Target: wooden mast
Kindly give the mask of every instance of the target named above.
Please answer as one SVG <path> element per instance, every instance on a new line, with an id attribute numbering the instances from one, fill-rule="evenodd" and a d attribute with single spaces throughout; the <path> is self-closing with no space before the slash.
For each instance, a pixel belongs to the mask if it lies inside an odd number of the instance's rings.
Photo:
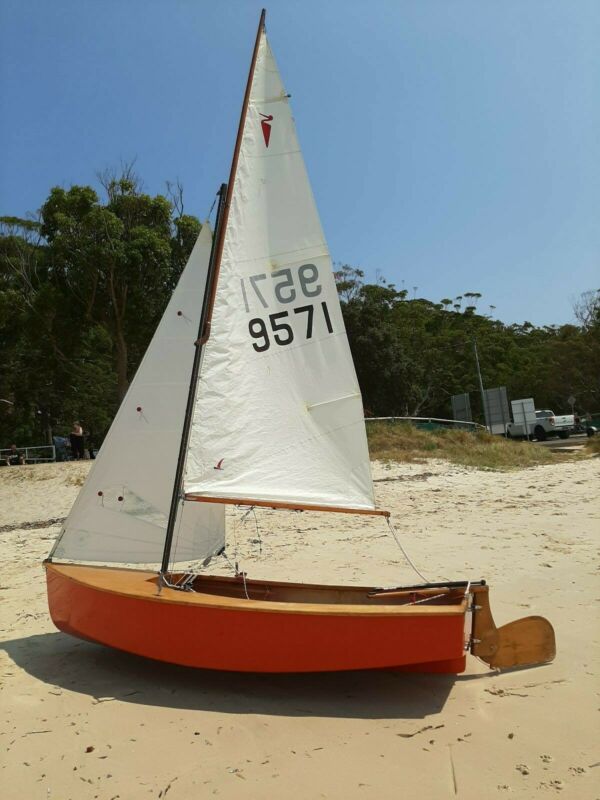
<path id="1" fill-rule="evenodd" d="M 216 294 L 229 213 L 234 190 L 240 151 L 256 64 L 261 36 L 265 29 L 266 10 L 262 9 L 259 23 L 243 101 L 237 135 L 229 177 L 228 188 L 223 214 L 222 231 L 216 242 L 215 263 L 215 279 L 212 286 L 209 299 L 207 327 L 203 335 L 204 340 L 208 339 L 210 332 L 210 327 Z"/>
<path id="2" fill-rule="evenodd" d="M 183 475 L 189 441 L 197 387 L 204 345 L 210 336 L 210 329 L 216 294 L 230 207 L 233 194 L 241 144 L 261 37 L 265 27 L 266 10 L 263 9 L 260 17 L 240 118 L 228 184 L 223 184 L 220 189 L 215 232 L 207 276 L 207 280 L 193 365 L 172 495 L 161 568 L 161 575 L 168 573 L 173 537 L 179 504 L 184 499 L 182 495 Z"/>
<path id="3" fill-rule="evenodd" d="M 205 341 L 204 337 L 209 311 L 209 301 L 211 289 L 215 282 L 215 271 L 216 243 L 222 228 L 223 212 L 227 190 L 227 186 L 222 184 L 218 193 L 219 200 L 217 210 L 215 229 L 215 236 L 213 240 L 207 273 L 203 302 L 194 354 L 180 444 L 174 480 L 161 567 L 161 575 L 165 574 L 168 570 L 173 537 L 178 509 L 181 499 L 181 491 L 187 451 L 191 429 L 197 387 Z"/>

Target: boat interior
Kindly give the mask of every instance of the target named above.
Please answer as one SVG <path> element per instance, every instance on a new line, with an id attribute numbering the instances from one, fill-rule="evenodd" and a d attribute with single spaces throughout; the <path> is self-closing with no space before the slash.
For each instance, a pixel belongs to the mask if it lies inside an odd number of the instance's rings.
<path id="1" fill-rule="evenodd" d="M 459 605 L 464 601 L 467 588 L 471 591 L 477 586 L 482 587 L 481 583 L 474 586 L 466 581 L 446 584 L 431 584 L 416 586 L 385 588 L 325 585 L 252 580 L 246 578 L 242 575 L 234 577 L 191 575 L 181 573 L 169 575 L 169 584 L 174 587 L 203 594 L 240 599 L 292 603 L 360 605 Z"/>

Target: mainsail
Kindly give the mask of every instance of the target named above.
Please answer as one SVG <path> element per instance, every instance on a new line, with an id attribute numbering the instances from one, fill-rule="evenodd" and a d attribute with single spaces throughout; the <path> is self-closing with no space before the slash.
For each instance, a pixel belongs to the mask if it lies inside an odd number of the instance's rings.
<path id="1" fill-rule="evenodd" d="M 207 223 L 202 230 L 159 325 L 116 416 L 94 464 L 70 514 L 52 555 L 54 559 L 114 563 L 157 563 L 161 560 L 194 351 L 205 286 L 212 239 L 210 229 Z M 214 506 L 181 503 L 174 533 L 173 560 L 182 562 L 206 558 L 223 548 L 225 536 L 224 509 Z"/>
<path id="2" fill-rule="evenodd" d="M 184 481 L 186 499 L 279 505 L 295 508 L 317 507 L 369 511 L 375 507 L 361 396 L 347 340 L 329 254 L 302 157 L 287 96 L 265 33 L 261 30 L 224 241 L 209 340 L 206 345 L 195 406 Z"/>

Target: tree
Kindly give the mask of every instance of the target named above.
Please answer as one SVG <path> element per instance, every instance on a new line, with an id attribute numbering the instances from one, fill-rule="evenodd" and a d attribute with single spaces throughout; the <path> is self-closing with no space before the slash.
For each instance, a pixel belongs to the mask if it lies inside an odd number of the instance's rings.
<path id="1" fill-rule="evenodd" d="M 573 305 L 575 317 L 583 328 L 587 329 L 600 326 L 600 289 L 584 291 Z"/>
<path id="2" fill-rule="evenodd" d="M 595 408 L 600 402 L 600 346 L 598 326 L 594 324 L 594 292 L 587 296 L 585 326 L 536 327 L 528 322 L 518 325 L 509 325 L 477 313 L 475 305 L 481 294 L 468 291 L 454 299 L 444 298 L 437 304 L 423 299 L 407 299 L 406 292 L 398 292 L 384 281 L 364 285 L 362 271 L 346 265 L 336 273 L 346 326 L 366 409 L 374 415 L 426 415 L 450 417 L 450 395 L 465 392 L 474 392 L 474 406 L 483 420 L 471 342 L 476 338 L 485 386 L 506 386 L 510 397 L 534 396 L 539 406 L 567 412 L 567 397 L 573 393 L 578 399 L 578 406 L 583 409 Z M 473 303 L 462 308 L 463 297 Z"/>
<path id="3" fill-rule="evenodd" d="M 152 197 L 144 192 L 130 165 L 125 165 L 120 172 L 100 175 L 107 196 L 103 201 L 91 186 L 52 189 L 36 221 L 5 217 L 0 222 L 0 396 L 13 404 L 0 409 L 0 436 L 12 438 L 18 432 L 20 443 L 51 437 L 54 426 L 63 429 L 80 417 L 99 445 L 140 361 L 200 230 L 199 220 L 183 213 L 183 194 L 179 186 L 178 208 L 162 195 Z"/>
<path id="4" fill-rule="evenodd" d="M 190 252 L 200 227 L 198 221 L 188 215 L 172 219 L 172 205 L 164 196 L 151 197 L 141 191 L 139 179 L 128 169 L 119 176 L 101 176 L 109 201 L 103 205 L 92 187 L 54 188 L 42 209 L 42 232 L 48 243 L 48 257 L 57 280 L 71 299 L 77 324 L 100 326 L 112 342 L 117 380 L 117 396 L 119 401 L 124 397 L 132 374 L 156 326 L 169 295 Z"/>

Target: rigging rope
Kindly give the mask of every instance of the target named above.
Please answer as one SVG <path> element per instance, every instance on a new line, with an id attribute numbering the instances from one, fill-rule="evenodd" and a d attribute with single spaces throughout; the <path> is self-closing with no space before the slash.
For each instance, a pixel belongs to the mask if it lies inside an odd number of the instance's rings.
<path id="1" fill-rule="evenodd" d="M 170 562 L 172 570 L 174 567 L 179 541 L 182 523 L 183 513 L 183 497 L 180 500 L 180 510 L 178 514 L 177 530 L 176 533 L 174 545 L 171 549 L 171 553 L 170 554 L 171 558 Z"/>
<path id="2" fill-rule="evenodd" d="M 393 526 L 389 517 L 386 520 L 390 531 L 395 541 L 407 562 L 411 566 L 415 572 L 425 583 L 429 583 L 428 579 L 422 574 L 413 562 L 404 548 L 399 539 L 398 535 Z"/>
<path id="3" fill-rule="evenodd" d="M 258 519 L 256 513 L 255 507 L 253 505 L 250 510 L 252 511 L 253 516 L 255 524 L 257 538 L 259 546 L 259 556 L 262 556 L 262 538 L 260 534 Z"/>
<path id="4" fill-rule="evenodd" d="M 444 592 L 439 594 L 423 598 L 419 600 L 410 601 L 409 605 L 415 605 L 424 603 L 447 596 Z"/>
<path id="5" fill-rule="evenodd" d="M 246 599 L 250 599 L 247 588 L 246 573 L 243 569 L 240 569 L 239 560 L 237 529 L 238 520 L 235 519 L 232 527 L 233 549 L 233 553 L 234 563 L 230 560 L 225 547 L 222 554 L 227 563 L 234 573 L 236 577 L 242 577 Z M 240 524 L 244 524 L 249 515 L 253 513 L 259 545 L 259 551 L 262 556 L 262 540 L 260 534 L 258 522 L 255 511 L 255 507 L 251 505 L 242 515 L 239 520 Z"/>
<path id="6" fill-rule="evenodd" d="M 217 193 L 206 218 L 207 221 L 209 221 L 214 208 L 218 198 L 219 198 L 220 194 L 218 191 Z"/>

